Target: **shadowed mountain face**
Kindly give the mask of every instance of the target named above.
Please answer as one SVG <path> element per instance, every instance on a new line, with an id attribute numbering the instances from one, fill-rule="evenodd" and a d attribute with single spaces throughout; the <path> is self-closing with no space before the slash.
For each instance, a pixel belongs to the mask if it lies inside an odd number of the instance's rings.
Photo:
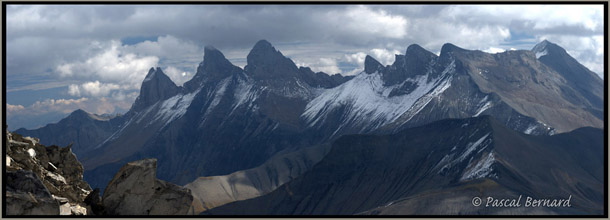
<path id="1" fill-rule="evenodd" d="M 568 54 L 564 49 L 555 44 L 545 40 L 534 47 L 532 51 L 539 60 L 546 65 L 551 68 L 564 77 L 564 78 L 573 91 L 567 89 L 563 89 L 564 97 L 575 104 L 584 106 L 597 117 L 603 120 L 604 115 L 602 109 L 604 102 L 603 90 L 604 88 L 603 82 L 598 75 L 594 73 L 585 67 Z M 586 101 L 580 99 L 585 97 Z"/>
<path id="2" fill-rule="evenodd" d="M 127 115 L 131 117 L 96 150 L 82 155 L 83 164 L 88 170 L 86 177 L 94 186 L 103 188 L 111 176 L 124 162 L 149 157 L 159 158 L 158 174 L 160 178 L 184 185 L 200 176 L 223 175 L 258 166 L 275 154 L 282 151 L 291 151 L 301 147 L 314 145 L 320 143 L 312 134 L 301 133 L 299 118 L 306 104 L 317 91 L 326 87 L 333 87 L 344 82 L 350 77 L 332 76 L 322 73 L 315 73 L 307 68 L 298 68 L 287 58 L 265 41 L 260 41 L 249 54 L 248 66 L 245 71 L 233 65 L 216 49 L 207 46 L 203 62 L 199 65 L 197 74 L 175 96 L 138 108 L 133 108 Z M 261 77 L 266 70 L 270 74 L 288 74 L 283 77 Z"/>
<path id="3" fill-rule="evenodd" d="M 443 120 L 419 127 L 408 129 L 392 135 L 349 135 L 341 137 L 333 143 L 330 152 L 308 172 L 268 194 L 257 198 L 235 202 L 209 210 L 203 214 L 222 215 L 267 215 L 402 214 L 524 214 L 602 214 L 603 210 L 603 147 L 603 130 L 594 128 L 583 128 L 567 133 L 550 136 L 532 136 L 513 131 L 489 116 L 456 120 Z M 541 198 L 571 198 L 572 208 L 547 208 L 513 209 L 474 207 L 471 202 L 474 196 L 485 198 L 489 196 L 515 198 L 520 195 Z"/>
<path id="4" fill-rule="evenodd" d="M 176 95 L 180 90 L 180 88 L 176 86 L 170 78 L 162 72 L 161 68 L 157 67 L 156 69 L 152 68 L 150 69 L 143 82 L 140 90 L 140 94 L 135 101 L 132 107 L 134 111 L 140 111 L 148 106 L 156 103 L 159 101 L 167 99 Z"/>
<path id="5" fill-rule="evenodd" d="M 604 99 L 593 85 L 590 89 L 585 83 L 604 85 L 598 77 L 586 82 L 570 83 L 569 75 L 590 74 L 574 63 L 569 71 L 544 60 L 557 54 L 568 60 L 569 55 L 554 52 L 551 46 L 537 46 L 535 51 L 548 47 L 546 55 L 537 57 L 534 51 L 511 51 L 495 54 L 466 50 L 450 44 L 444 45 L 439 57 L 416 45 L 409 46 L 404 55 L 397 55 L 394 65 L 384 66 L 370 56 L 366 58 L 364 72 L 350 77 L 314 72 L 306 67 L 298 67 L 268 42 L 263 40 L 255 45 L 248 55 L 245 69 L 232 65 L 217 48 L 208 47 L 193 79 L 178 87 L 158 68 L 150 70 L 142 85 L 140 94 L 131 109 L 125 115 L 108 120 L 98 118 L 70 120 L 71 116 L 48 128 L 19 132 L 46 140 L 51 144 L 64 144 L 68 140 L 78 140 L 73 149 L 86 168 L 85 179 L 94 187 L 103 188 L 124 163 L 150 157 L 158 158 L 158 175 L 160 179 L 184 185 L 202 176 L 220 176 L 259 166 L 276 154 L 290 152 L 328 142 L 349 134 L 391 134 L 410 128 L 449 118 L 464 118 L 491 115 L 506 127 L 525 134 L 546 135 L 568 131 L 585 126 L 603 128 L 602 107 L 598 101 Z"/>
<path id="6" fill-rule="evenodd" d="M 88 113 L 80 109 L 73 112 L 67 117 L 56 123 L 46 125 L 44 127 L 32 130 L 20 128 L 14 132 L 28 136 L 40 138 L 42 145 L 55 145 L 64 146 L 72 144 L 72 150 L 75 154 L 80 155 L 91 150 L 105 140 L 123 124 L 123 116 L 106 117 Z"/>

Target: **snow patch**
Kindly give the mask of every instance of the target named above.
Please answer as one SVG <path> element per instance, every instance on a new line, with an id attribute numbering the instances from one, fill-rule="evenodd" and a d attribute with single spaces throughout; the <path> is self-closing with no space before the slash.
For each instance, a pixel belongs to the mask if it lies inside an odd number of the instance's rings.
<path id="1" fill-rule="evenodd" d="M 64 177 L 58 174 L 55 174 L 51 172 L 47 172 L 46 175 L 48 177 L 49 177 L 54 180 L 58 182 L 60 182 L 64 184 L 68 184 L 67 183 Z"/>
<path id="2" fill-rule="evenodd" d="M 489 96 L 485 96 L 479 103 L 480 108 L 477 111 L 473 116 L 473 117 L 477 117 L 481 114 L 486 110 L 493 106 L 491 101 L 487 101 L 488 97 Z M 486 103 L 482 105 L 482 107 L 481 105 L 482 103 Z"/>
<path id="3" fill-rule="evenodd" d="M 533 124 L 535 125 L 530 125 L 524 132 L 524 133 L 529 135 L 530 134 L 539 126 L 537 125 Z"/>
<path id="4" fill-rule="evenodd" d="M 446 73 L 454 71 L 455 65 L 451 64 L 438 79 L 428 79 L 429 74 L 421 75 L 411 79 L 407 79 L 403 84 L 393 86 L 385 87 L 380 72 L 369 74 L 362 72 L 352 79 L 332 89 L 328 89 L 308 103 L 304 112 L 301 116 L 310 127 L 324 123 L 328 116 L 335 108 L 346 107 L 345 112 L 340 125 L 336 132 L 343 127 L 358 126 L 362 126 L 364 130 L 369 129 L 371 130 L 393 122 L 411 109 L 414 115 L 427 105 L 430 100 L 450 87 L 450 77 L 444 77 Z M 407 82 L 412 83 L 417 87 L 411 93 L 399 96 L 388 97 L 391 91 Z M 427 94 L 430 94 L 420 101 L 418 100 Z"/>
<path id="5" fill-rule="evenodd" d="M 154 78 L 155 73 L 156 75 L 156 70 L 154 71 L 150 74 L 149 73 L 143 81 L 143 83 L 149 81 L 153 79 L 151 78 Z"/>
<path id="6" fill-rule="evenodd" d="M 255 102 L 261 93 L 255 88 L 253 84 L 248 81 L 240 79 L 239 79 L 237 87 L 234 92 L 235 102 L 232 108 L 231 113 L 240 106 L 246 104 L 248 104 L 248 108 L 252 108 L 254 104 L 254 100 Z"/>
<path id="7" fill-rule="evenodd" d="M 52 170 L 57 170 L 58 169 L 55 165 L 50 162 L 48 162 L 48 165 L 52 167 L 54 169 Z"/>
<path id="8" fill-rule="evenodd" d="M 30 137 L 28 136 L 29 137 L 24 137 L 24 139 L 28 140 L 34 145 L 36 145 L 38 143 L 35 138 Z"/>
<path id="9" fill-rule="evenodd" d="M 495 158 L 493 152 L 490 152 L 480 160 L 478 161 L 476 165 L 472 166 L 464 172 L 460 180 L 462 181 L 481 178 L 488 176 L 493 170 L 491 166 L 492 166 L 495 161 Z"/>
<path id="10" fill-rule="evenodd" d="M 539 58 L 548 54 L 547 50 L 545 48 L 545 50 L 538 52 L 535 53 L 536 59 L 540 59 Z"/>
<path id="11" fill-rule="evenodd" d="M 441 81 L 438 86 L 436 86 L 434 90 L 425 95 L 419 99 L 417 101 L 407 112 L 408 119 L 403 122 L 403 124 L 409 121 L 416 115 L 424 108 L 429 104 L 432 99 L 437 97 L 441 94 L 447 89 L 451 86 L 452 76 L 450 76 L 446 79 Z"/>
<path id="12" fill-rule="evenodd" d="M 186 94 L 180 94 L 172 97 L 162 102 L 160 106 L 159 110 L 155 116 L 154 121 L 160 120 L 165 121 L 164 127 L 170 123 L 174 120 L 179 118 L 186 113 L 187 108 L 189 107 L 195 96 L 197 94 L 200 92 L 201 88 L 196 91 L 192 93 Z"/>
<path id="13" fill-rule="evenodd" d="M 34 158 L 36 155 L 36 153 L 34 149 L 31 148 L 27 150 L 27 152 L 31 158 Z"/>
<path id="14" fill-rule="evenodd" d="M 484 135 L 475 142 L 469 142 L 463 152 L 457 157 L 455 157 L 456 153 L 452 153 L 447 155 L 434 167 L 436 168 L 442 166 L 437 173 L 441 173 L 444 169 L 448 169 L 462 162 L 478 149 L 480 149 L 479 151 L 487 147 L 490 142 L 491 144 L 491 139 L 488 139 L 488 136 L 492 133 L 488 133 Z M 452 152 L 455 150 L 455 146 L 451 151 Z M 472 160 L 472 158 L 469 159 Z"/>
<path id="15" fill-rule="evenodd" d="M 487 133 L 487 134 L 477 140 L 477 141 L 469 143 L 464 152 L 458 159 L 460 162 L 464 160 L 466 157 L 470 155 L 470 153 L 477 149 L 487 138 L 491 133 Z M 486 146 L 485 144 L 484 148 Z"/>
<path id="16" fill-rule="evenodd" d="M 223 97 L 227 87 L 231 79 L 231 77 L 226 77 L 228 78 L 223 79 L 218 85 L 215 93 L 213 98 L 204 115 L 204 118 L 206 118 L 209 113 L 219 104 Z"/>

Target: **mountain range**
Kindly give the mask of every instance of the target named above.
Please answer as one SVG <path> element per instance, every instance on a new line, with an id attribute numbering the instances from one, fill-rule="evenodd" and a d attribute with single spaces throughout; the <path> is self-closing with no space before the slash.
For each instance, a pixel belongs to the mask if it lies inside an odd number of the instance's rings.
<path id="1" fill-rule="evenodd" d="M 347 135 L 335 140 L 329 153 L 309 171 L 268 194 L 248 200 L 235 202 L 209 210 L 203 214 L 223 215 L 336 215 L 371 214 L 408 215 L 543 214 L 569 214 L 604 213 L 604 181 L 603 158 L 595 155 L 603 151 L 603 130 L 587 127 L 551 136 L 536 136 L 520 133 L 507 128 L 489 115 L 475 118 L 442 120 L 389 135 Z M 489 196 L 498 198 L 515 197 L 521 195 L 540 198 L 550 197 L 554 199 L 572 196 L 572 207 L 549 208 L 545 207 L 529 208 L 523 207 L 511 209 L 490 208 L 473 206 L 471 202 L 474 196 L 485 198 Z"/>
<path id="2" fill-rule="evenodd" d="M 404 55 L 397 55 L 393 64 L 385 66 L 370 56 L 365 57 L 364 71 L 354 76 L 331 75 L 298 66 L 266 41 L 257 42 L 247 56 L 247 64 L 243 69 L 232 64 L 218 49 L 208 46 L 193 78 L 179 87 L 159 68 L 151 68 L 142 83 L 139 95 L 127 114 L 105 117 L 77 110 L 57 123 L 33 130 L 20 129 L 15 132 L 25 135 L 38 137 L 49 145 L 65 145 L 73 143 L 72 148 L 85 168 L 85 180 L 94 188 L 103 188 L 124 163 L 153 157 L 158 159 L 157 175 L 160 179 L 196 188 L 200 177 L 215 176 L 214 181 L 236 175 L 242 171 L 249 173 L 244 181 L 257 189 L 219 195 L 222 201 L 203 210 L 234 201 L 239 201 L 207 211 L 211 213 L 228 213 L 235 209 L 264 214 L 347 214 L 370 213 L 416 213 L 401 207 L 399 212 L 377 207 L 407 197 L 419 196 L 435 201 L 440 199 L 437 194 L 450 191 L 448 187 L 491 187 L 499 191 L 536 194 L 548 186 L 528 177 L 541 171 L 526 172 L 522 161 L 512 154 L 530 150 L 529 146 L 539 146 L 547 151 L 533 152 L 526 156 L 535 159 L 549 154 L 550 142 L 563 145 L 553 158 L 563 159 L 574 151 L 569 148 L 583 144 L 583 136 L 597 138 L 581 156 L 573 160 L 574 170 L 561 169 L 543 179 L 560 184 L 550 187 L 557 192 L 599 196 L 600 166 L 595 156 L 602 153 L 600 130 L 604 128 L 604 83 L 597 75 L 580 64 L 558 45 L 547 41 L 540 42 L 531 50 L 519 50 L 493 54 L 460 48 L 451 44 L 443 45 L 439 56 L 415 44 L 408 46 Z M 383 175 L 391 186 L 365 180 L 377 175 L 351 170 L 370 166 L 373 172 L 390 172 Z M 309 198 L 305 198 L 317 185 L 310 182 L 318 179 L 329 180 L 319 186 L 341 195 L 330 199 L 331 191 Z M 581 212 L 599 211 L 599 198 L 593 197 L 581 201 L 593 208 L 579 208 Z M 271 158 L 294 158 L 287 161 L 311 161 L 292 173 L 294 163 L 281 163 Z M 313 148 L 320 149 L 312 158 L 286 157 L 281 155 L 312 155 L 301 153 Z M 266 166 L 278 170 L 289 170 L 287 175 L 255 171 Z M 366 186 L 380 185 L 382 192 L 357 188 L 359 181 Z M 279 206 L 260 208 L 250 202 L 271 202 Z M 435 166 L 443 159 L 452 161 L 443 170 Z M 275 179 L 262 185 L 252 176 Z M 580 184 L 570 182 L 568 177 L 588 179 Z M 377 195 L 361 202 L 355 197 L 365 195 Z M 374 149 L 361 145 L 380 141 Z M 399 163 L 406 158 L 422 162 Z M 473 172 L 475 167 L 485 167 L 487 171 Z M 548 161 L 538 165 L 550 166 L 559 164 Z M 388 164 L 377 165 L 386 155 Z M 557 213 L 556 210 L 537 210 L 543 213 Z M 408 199 L 394 205 L 410 204 Z M 407 144 L 427 147 L 400 147 Z M 556 141 L 567 135 L 566 142 Z M 452 157 L 463 154 L 462 160 Z M 511 151 L 510 145 L 520 145 Z M 292 195 L 304 195 L 295 200 Z M 475 179 L 477 183 L 463 183 Z M 512 180 L 517 186 L 509 186 Z"/>

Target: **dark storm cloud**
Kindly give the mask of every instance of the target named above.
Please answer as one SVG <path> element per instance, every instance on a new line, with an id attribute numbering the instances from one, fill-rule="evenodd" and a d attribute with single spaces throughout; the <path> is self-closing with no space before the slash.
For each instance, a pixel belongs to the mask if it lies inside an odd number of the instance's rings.
<path id="1" fill-rule="evenodd" d="M 488 51 L 500 51 L 510 49 L 529 49 L 543 39 L 548 39 L 562 46 L 586 66 L 599 73 L 603 70 L 603 6 L 557 5 L 528 5 L 524 6 L 482 5 L 397 5 L 182 5 L 8 5 L 7 10 L 7 85 L 10 91 L 57 88 L 70 88 L 59 95 L 71 94 L 75 100 L 89 99 L 79 102 L 80 106 L 92 111 L 124 108 L 136 97 L 140 84 L 150 66 L 160 66 L 179 85 L 193 76 L 197 64 L 202 61 L 204 45 L 211 45 L 221 50 L 235 65 L 244 66 L 247 53 L 257 40 L 266 39 L 298 65 L 311 66 L 313 70 L 334 73 L 354 74 L 361 70 L 365 55 L 370 54 L 385 64 L 391 64 L 395 53 L 403 53 L 410 44 L 416 43 L 437 54 L 443 44 L 449 42 L 464 48 Z M 97 105 L 86 105 L 95 101 Z"/>

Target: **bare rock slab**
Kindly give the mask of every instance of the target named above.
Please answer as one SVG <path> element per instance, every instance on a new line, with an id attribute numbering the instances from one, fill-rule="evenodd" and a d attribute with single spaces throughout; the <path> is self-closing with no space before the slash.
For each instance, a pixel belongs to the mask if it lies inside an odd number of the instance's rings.
<path id="1" fill-rule="evenodd" d="M 186 215 L 192 203 L 193 198 L 189 189 L 157 179 L 156 177 L 157 159 L 145 159 L 128 163 L 122 167 L 106 188 L 101 201 L 106 209 L 108 215 Z"/>
<path id="2" fill-rule="evenodd" d="M 7 181 L 6 192 L 6 215 L 58 215 L 60 210 L 58 202 L 54 199 L 48 190 L 38 177 L 38 176 L 31 171 L 23 170 L 19 170 L 15 171 L 7 171 L 6 174 Z"/>

